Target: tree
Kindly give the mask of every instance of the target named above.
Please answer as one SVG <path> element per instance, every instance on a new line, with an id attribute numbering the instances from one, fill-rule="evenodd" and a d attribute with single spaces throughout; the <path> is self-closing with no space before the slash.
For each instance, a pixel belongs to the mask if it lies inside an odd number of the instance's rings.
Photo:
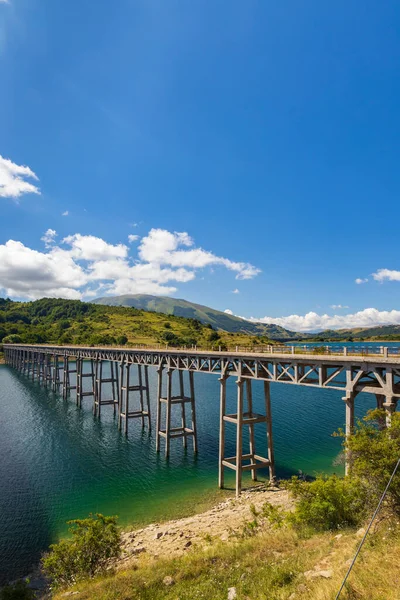
<path id="1" fill-rule="evenodd" d="M 108 517 L 101 514 L 91 515 L 86 519 L 80 519 L 69 521 L 72 538 L 64 540 L 50 546 L 50 552 L 42 559 L 42 566 L 45 574 L 52 582 L 55 588 L 73 584 L 80 580 L 91 577 L 105 571 L 112 560 L 119 557 L 121 550 L 121 536 L 117 526 L 117 517 Z"/>
<path id="2" fill-rule="evenodd" d="M 128 337 L 124 334 L 119 336 L 118 336 L 116 340 L 118 345 L 122 345 L 120 346 L 126 345 L 128 341 Z"/>
<path id="3" fill-rule="evenodd" d="M 375 507 L 389 479 L 400 456 L 400 413 L 393 413 L 391 420 L 391 426 L 387 428 L 381 425 L 385 422 L 385 413 L 382 409 L 369 412 L 357 425 L 353 435 L 345 439 L 345 447 L 351 457 L 351 476 L 358 480 L 359 484 L 364 490 L 367 504 L 371 509 Z M 400 474 L 398 470 L 388 491 L 385 506 L 400 516 Z"/>

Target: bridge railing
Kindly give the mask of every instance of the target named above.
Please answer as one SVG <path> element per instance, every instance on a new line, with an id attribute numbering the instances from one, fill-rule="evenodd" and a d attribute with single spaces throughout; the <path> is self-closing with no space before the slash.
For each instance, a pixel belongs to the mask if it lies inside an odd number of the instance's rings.
<path id="1" fill-rule="evenodd" d="M 353 356 L 390 357 L 400 357 L 400 346 L 362 345 L 345 346 L 337 344 L 329 344 L 325 345 L 321 344 L 295 344 L 292 345 L 288 344 L 260 345 L 242 346 L 229 346 L 216 344 L 205 346 L 188 345 L 184 346 L 174 346 L 167 344 L 137 344 L 133 347 L 126 346 L 118 348 L 129 350 L 172 351 L 176 350 L 189 352 L 193 351 L 208 352 L 238 353 L 245 354 L 253 353 L 258 354 L 295 355 L 336 356 Z M 100 346 L 99 344 L 98 348 L 110 348 L 110 345 Z M 44 348 L 49 344 L 43 344 Z"/>

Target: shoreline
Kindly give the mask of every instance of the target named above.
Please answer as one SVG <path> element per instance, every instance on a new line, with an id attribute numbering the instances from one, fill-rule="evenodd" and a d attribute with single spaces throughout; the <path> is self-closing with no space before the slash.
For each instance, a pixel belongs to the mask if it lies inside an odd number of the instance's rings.
<path id="1" fill-rule="evenodd" d="M 182 518 L 172 519 L 149 524 L 141 528 L 134 527 L 121 529 L 121 555 L 110 567 L 118 571 L 135 568 L 135 565 L 151 560 L 156 563 L 158 559 L 175 558 L 182 556 L 194 549 L 208 549 L 213 543 L 230 542 L 241 538 L 244 529 L 248 523 L 254 521 L 254 509 L 260 511 L 266 502 L 289 511 L 293 507 L 294 501 L 290 499 L 288 491 L 277 486 L 271 487 L 267 484 L 260 484 L 247 489 L 238 499 L 234 496 L 222 501 L 216 501 L 207 509 Z M 14 583 L 20 580 L 29 580 L 28 587 L 36 592 L 38 598 L 48 598 L 48 583 L 42 574 L 39 565 L 28 574 L 8 583 Z"/>
<path id="2" fill-rule="evenodd" d="M 115 568 L 119 570 L 131 567 L 142 559 L 155 559 L 169 557 L 179 557 L 196 547 L 207 547 L 214 542 L 226 542 L 233 539 L 241 534 L 246 523 L 254 520 L 253 506 L 258 512 L 266 502 L 289 510 L 293 505 L 293 501 L 289 499 L 288 491 L 277 486 L 259 485 L 245 490 L 239 498 L 233 497 L 216 503 L 208 510 L 186 517 L 164 521 L 159 523 L 152 523 L 140 529 L 133 529 L 122 532 L 122 553 L 120 559 L 116 561 Z"/>

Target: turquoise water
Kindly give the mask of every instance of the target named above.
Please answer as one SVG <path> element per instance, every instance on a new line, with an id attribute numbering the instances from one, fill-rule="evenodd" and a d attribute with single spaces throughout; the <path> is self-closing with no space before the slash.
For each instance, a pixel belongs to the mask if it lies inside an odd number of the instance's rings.
<path id="1" fill-rule="evenodd" d="M 190 442 L 187 452 L 182 449 L 182 440 L 173 440 L 169 462 L 155 452 L 155 415 L 156 373 L 150 368 L 153 430 L 150 434 L 136 420 L 131 422 L 128 438 L 120 434 L 111 407 L 103 407 L 101 422 L 93 417 L 91 399 L 85 397 L 82 409 L 77 409 L 73 400 L 63 401 L 60 395 L 41 387 L 13 369 L 0 365 L 0 582 L 27 573 L 50 543 L 66 532 L 66 519 L 83 517 L 92 512 L 118 514 L 122 525 L 158 520 L 189 510 L 193 503 L 216 491 L 218 464 L 219 383 L 216 375 L 195 374 L 199 451 L 197 456 L 193 455 Z M 300 471 L 311 475 L 317 472 L 341 472 L 342 467 L 333 466 L 340 451 L 340 440 L 330 435 L 344 423 L 344 405 L 340 392 L 276 383 L 271 386 L 275 451 L 278 476 L 287 476 Z M 373 398 L 362 394 L 357 397 L 357 411 L 360 416 L 373 406 Z M 254 382 L 254 411 L 263 412 L 262 384 Z M 257 429 L 256 444 L 258 454 L 265 454 L 265 429 L 260 424 Z M 227 455 L 234 455 L 234 426 L 227 430 Z M 236 386 L 233 379 L 228 381 L 228 402 L 234 406 Z M 227 484 L 234 484 L 228 472 Z M 250 477 L 244 484 L 250 485 Z"/>

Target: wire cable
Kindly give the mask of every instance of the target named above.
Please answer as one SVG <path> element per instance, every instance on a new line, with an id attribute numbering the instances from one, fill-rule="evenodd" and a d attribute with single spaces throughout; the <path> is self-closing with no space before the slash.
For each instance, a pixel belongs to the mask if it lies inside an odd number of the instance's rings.
<path id="1" fill-rule="evenodd" d="M 338 600 L 343 590 L 352 569 L 354 565 L 362 547 L 365 541 L 371 527 L 378 513 L 389 488 L 400 464 L 400 458 L 399 458 L 385 489 L 380 499 L 376 509 L 373 515 L 362 539 L 359 545 L 354 557 L 344 578 L 340 588 L 334 600 Z"/>

